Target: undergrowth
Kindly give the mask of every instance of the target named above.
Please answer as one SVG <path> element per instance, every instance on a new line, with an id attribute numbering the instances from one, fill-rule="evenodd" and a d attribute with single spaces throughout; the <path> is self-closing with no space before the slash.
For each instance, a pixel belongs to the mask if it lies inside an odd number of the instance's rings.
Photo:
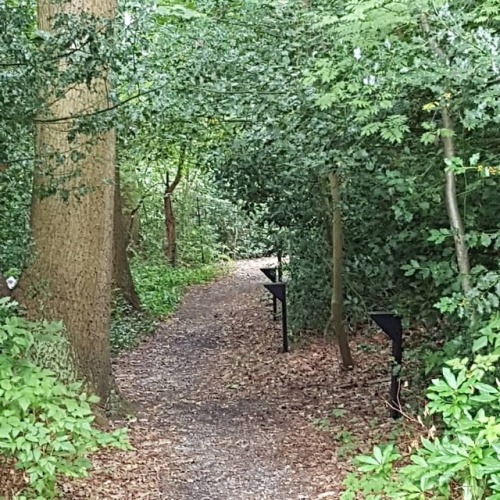
<path id="1" fill-rule="evenodd" d="M 144 309 L 157 318 L 167 317 L 174 312 L 181 300 L 184 292 L 188 286 L 193 285 L 207 283 L 223 274 L 224 268 L 219 264 L 213 264 L 192 268 L 173 268 L 163 263 L 157 264 L 146 263 L 136 260 L 132 266 L 132 272 L 137 291 Z"/>
<path id="2" fill-rule="evenodd" d="M 41 367 L 33 361 L 32 354 L 41 338 L 46 342 L 63 334 L 61 323 L 29 322 L 19 315 L 15 308 L 15 304 L 8 299 L 0 299 L 0 464 L 9 464 L 23 473 L 25 478 L 21 487 L 14 493 L 17 500 L 32 498 L 43 500 L 57 497 L 56 483 L 59 477 L 79 478 L 86 477 L 91 466 L 88 456 L 102 446 L 111 446 L 125 449 L 129 446 L 124 429 L 109 433 L 102 432 L 93 426 L 94 417 L 91 406 L 98 403 L 98 398 L 84 392 L 81 382 L 66 384 L 60 381 L 55 372 Z M 4 483 L 0 495 L 8 494 Z"/>
<path id="3" fill-rule="evenodd" d="M 110 334 L 110 342 L 112 355 L 116 355 L 123 351 L 129 350 L 135 347 L 144 336 L 152 334 L 156 327 L 157 321 L 153 318 L 151 314 L 145 311 L 137 311 L 126 302 L 120 294 L 114 294 Z"/>
<path id="4" fill-rule="evenodd" d="M 347 476 L 345 483 L 346 490 L 342 496 L 343 500 L 363 498 L 367 500 L 379 500 L 387 498 L 398 498 L 412 500 L 442 500 L 460 498 L 464 500 L 500 500 L 500 314 L 497 313 L 474 327 L 466 345 L 470 346 L 470 355 L 455 358 L 447 361 L 438 378 L 433 379 L 427 393 L 427 403 L 424 415 L 417 418 L 422 430 L 421 439 L 406 456 L 391 443 L 387 447 L 375 446 L 371 456 L 358 456 L 355 462 L 358 466 L 357 471 Z"/>

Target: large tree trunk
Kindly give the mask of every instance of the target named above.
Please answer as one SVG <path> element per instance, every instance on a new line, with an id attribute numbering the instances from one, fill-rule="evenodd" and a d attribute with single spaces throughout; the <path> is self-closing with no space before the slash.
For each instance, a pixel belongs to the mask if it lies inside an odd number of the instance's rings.
<path id="1" fill-rule="evenodd" d="M 332 293 L 330 317 L 326 330 L 327 334 L 331 323 L 338 344 L 342 362 L 344 369 L 353 369 L 354 363 L 348 341 L 347 333 L 344 328 L 343 319 L 344 300 L 342 275 L 343 273 L 343 236 L 341 202 L 340 182 L 338 173 L 332 173 L 329 178 L 331 193 L 333 204 L 332 239 Z"/>
<path id="2" fill-rule="evenodd" d="M 119 166 L 115 168 L 114 212 L 113 219 L 114 219 L 113 242 L 114 247 L 113 256 L 113 283 L 118 289 L 125 300 L 136 310 L 140 310 L 141 307 L 139 298 L 136 292 L 131 273 L 127 253 L 127 235 L 124 228 L 122 210 L 122 203 Z"/>
<path id="3" fill-rule="evenodd" d="M 103 111 L 109 107 L 107 73 L 103 66 L 101 78 L 68 88 L 64 95 L 50 104 L 50 112 L 38 118 L 36 128 L 36 152 L 38 161 L 35 173 L 35 195 L 33 199 L 31 219 L 34 248 L 33 262 L 23 275 L 18 295 L 32 319 L 63 320 L 77 374 L 85 380 L 88 387 L 105 401 L 109 394 L 111 375 L 109 339 L 113 228 L 113 184 L 115 160 L 115 134 L 113 130 L 91 137 L 80 134 L 70 143 L 68 133 L 75 124 L 75 118 L 81 115 Z M 44 31 L 51 31 L 55 16 L 61 13 L 77 14 L 82 13 L 91 14 L 104 20 L 115 17 L 116 0 L 70 0 L 62 3 L 57 0 L 38 0 L 39 28 Z M 59 194 L 43 198 L 36 195 L 55 176 L 61 179 L 76 172 L 80 174 L 66 181 L 62 187 L 70 193 L 67 201 Z M 78 186 L 85 186 L 86 194 L 78 198 L 71 193 Z M 84 156 L 75 164 L 67 151 L 76 151 Z M 66 61 L 61 61 L 62 69 Z"/>
<path id="4" fill-rule="evenodd" d="M 9 296 L 11 295 L 11 291 L 8 286 L 6 280 L 6 279 L 2 273 L 0 273 L 0 298 Z M 0 162 L 0 174 L 6 173 L 8 166 L 7 164 L 1 164 Z M 2 179 L 0 177 L 0 183 Z"/>
<path id="5" fill-rule="evenodd" d="M 0 273 L 0 298 L 9 296 L 11 295 L 11 291 L 8 286 L 6 280 L 4 276 Z"/>

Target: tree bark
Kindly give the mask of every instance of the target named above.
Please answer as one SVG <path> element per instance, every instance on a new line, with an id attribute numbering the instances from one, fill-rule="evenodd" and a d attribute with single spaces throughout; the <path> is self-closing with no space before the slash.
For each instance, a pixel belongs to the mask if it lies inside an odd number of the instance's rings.
<path id="1" fill-rule="evenodd" d="M 456 179 L 455 174 L 451 171 L 446 171 L 446 177 L 445 194 L 447 211 L 450 224 L 454 237 L 456 257 L 461 280 L 462 291 L 466 293 L 471 290 L 470 275 L 470 265 L 467 246 L 465 239 L 465 232 L 457 200 L 456 185 Z M 445 158 L 452 161 L 456 156 L 454 140 L 453 136 L 442 137 Z M 442 109 L 442 113 L 443 128 L 451 132 L 454 130 L 452 120 L 448 109 L 445 105 Z"/>
<path id="2" fill-rule="evenodd" d="M 130 269 L 127 252 L 127 235 L 123 224 L 122 203 L 119 168 L 117 165 L 115 169 L 114 210 L 113 249 L 113 282 L 115 286 L 120 292 L 123 298 L 136 310 L 141 310 L 140 301 L 135 288 Z"/>
<path id="3" fill-rule="evenodd" d="M 176 266 L 177 260 L 176 223 L 172 200 L 172 193 L 167 187 L 164 196 L 164 214 L 166 238 L 166 257 L 167 261 L 172 267 Z"/>
<path id="4" fill-rule="evenodd" d="M 471 290 L 470 273 L 470 263 L 468 254 L 468 250 L 465 239 L 465 232 L 458 204 L 456 190 L 456 177 L 453 171 L 446 171 L 445 190 L 446 207 L 449 221 L 454 237 L 455 251 L 461 282 L 461 286 L 464 294 Z M 448 134 L 442 137 L 445 158 L 448 160 L 453 160 L 456 154 L 454 137 Z M 441 111 L 441 115 L 443 128 L 452 133 L 454 132 L 453 122 L 447 104 L 443 104 Z M 446 60 L 445 53 L 434 40 L 430 39 L 431 46 L 436 54 L 442 61 Z M 426 14 L 422 13 L 422 27 L 424 32 L 430 37 L 430 28 Z"/>
<path id="5" fill-rule="evenodd" d="M 31 223 L 34 245 L 33 261 L 21 278 L 18 296 L 32 319 L 63 320 L 76 373 L 85 380 L 87 386 L 105 402 L 109 394 L 111 375 L 109 336 L 112 265 L 113 219 L 113 184 L 115 160 L 115 131 L 111 130 L 92 137 L 80 134 L 70 143 L 67 133 L 75 126 L 75 119 L 80 115 L 106 110 L 109 106 L 107 69 L 102 67 L 102 77 L 68 88 L 63 97 L 51 102 L 49 112 L 37 119 L 35 144 L 37 159 L 34 182 L 35 195 L 32 202 Z M 38 0 L 39 29 L 50 32 L 57 14 L 92 14 L 103 22 L 116 16 L 116 0 L 73 0 L 62 2 L 55 0 Z M 35 194 L 56 176 L 65 180 L 63 187 L 71 194 L 66 201 L 58 194 L 43 198 Z M 70 193 L 78 186 L 84 186 L 87 192 L 80 199 Z M 76 150 L 84 156 L 75 163 L 67 152 Z M 68 63 L 61 61 L 62 68 Z"/>
<path id="6" fill-rule="evenodd" d="M 180 153 L 178 167 L 174 181 L 170 184 L 168 177 L 168 172 L 166 178 L 164 196 L 164 218 L 166 238 L 166 257 L 167 261 L 171 266 L 175 267 L 177 260 L 176 222 L 172 198 L 175 190 L 182 178 L 183 171 L 186 155 L 186 146 L 182 146 Z"/>
<path id="7" fill-rule="evenodd" d="M 343 367 L 348 370 L 353 369 L 354 363 L 350 349 L 347 334 L 344 327 L 343 320 L 344 301 L 343 290 L 343 238 L 342 217 L 341 202 L 340 181 L 338 173 L 332 173 L 329 177 L 330 187 L 333 204 L 332 237 L 332 292 L 330 318 L 326 330 L 327 334 L 331 323 L 338 344 Z"/>

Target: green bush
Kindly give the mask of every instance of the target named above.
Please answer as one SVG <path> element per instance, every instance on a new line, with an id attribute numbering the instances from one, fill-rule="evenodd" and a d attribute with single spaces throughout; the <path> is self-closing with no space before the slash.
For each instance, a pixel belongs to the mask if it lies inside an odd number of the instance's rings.
<path id="1" fill-rule="evenodd" d="M 179 303 L 186 288 L 191 285 L 207 283 L 219 276 L 223 271 L 220 265 L 208 265 L 192 268 L 173 268 L 165 264 L 155 264 L 145 263 L 138 260 L 133 262 L 132 271 L 134 282 L 142 304 L 144 308 L 156 317 L 164 317 L 173 313 Z"/>
<path id="2" fill-rule="evenodd" d="M 98 403 L 98 398 L 84 393 L 81 383 L 62 385 L 54 372 L 41 368 L 30 360 L 36 340 L 61 334 L 61 324 L 35 323 L 27 321 L 15 313 L 14 304 L 6 299 L 0 299 L 0 455 L 14 460 L 16 468 L 24 470 L 29 482 L 29 489 L 22 498 L 35 497 L 41 499 L 57 497 L 56 482 L 59 475 L 73 478 L 86 476 L 91 465 L 87 457 L 101 446 L 113 446 L 125 450 L 128 446 L 125 430 L 119 430 L 112 433 L 103 433 L 92 426 L 94 418 L 91 405 Z"/>
<path id="3" fill-rule="evenodd" d="M 358 471 L 347 478 L 343 500 L 357 499 L 356 493 L 362 493 L 365 498 L 372 500 L 384 498 L 402 498 L 410 500 L 454 498 L 458 491 L 464 500 L 500 500 L 500 383 L 499 379 L 500 341 L 500 314 L 496 314 L 478 330 L 472 346 L 473 358 L 452 359 L 442 371 L 442 376 L 434 380 L 428 391 L 427 414 L 435 417 L 440 431 L 431 426 L 430 436 L 421 439 L 421 446 L 410 456 L 411 464 L 394 471 L 394 466 L 400 456 L 392 451 L 384 452 L 375 446 L 373 456 L 357 457 Z"/>

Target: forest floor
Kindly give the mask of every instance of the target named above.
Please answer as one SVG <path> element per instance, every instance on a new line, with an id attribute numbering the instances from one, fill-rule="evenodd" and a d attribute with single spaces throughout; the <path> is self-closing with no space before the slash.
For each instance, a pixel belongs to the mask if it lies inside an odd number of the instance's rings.
<path id="1" fill-rule="evenodd" d="M 191 288 L 174 318 L 160 327 L 154 336 L 145 339 L 137 349 L 116 359 L 114 365 L 116 379 L 122 393 L 135 406 L 135 417 L 126 421 L 115 421 L 112 426 L 128 426 L 134 448 L 132 452 L 103 451 L 93 458 L 94 470 L 90 479 L 62 484 L 65 499 L 72 499 L 263 500 L 340 499 L 341 482 L 349 468 L 349 458 L 360 452 L 369 452 L 374 442 L 386 441 L 397 425 L 388 417 L 389 361 L 388 341 L 380 333 L 367 327 L 352 335 L 352 347 L 358 367 L 350 372 L 341 371 L 336 347 L 319 336 L 309 335 L 295 339 L 288 354 L 280 353 L 280 322 L 273 322 L 269 297 L 262 285 L 267 280 L 258 268 L 276 264 L 271 258 L 237 262 L 231 274 L 211 284 Z"/>

